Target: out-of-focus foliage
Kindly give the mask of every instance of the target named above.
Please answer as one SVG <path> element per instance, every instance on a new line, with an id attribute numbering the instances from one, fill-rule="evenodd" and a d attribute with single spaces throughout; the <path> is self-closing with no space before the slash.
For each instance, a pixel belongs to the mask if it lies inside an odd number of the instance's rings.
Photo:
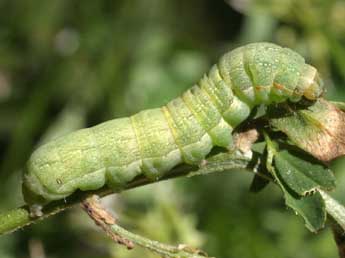
<path id="1" fill-rule="evenodd" d="M 0 169 L 1 193 L 0 210 L 21 205 L 20 184 L 20 172 L 34 147 L 48 139 L 85 126 L 90 126 L 105 120 L 134 113 L 142 109 L 161 105 L 195 83 L 223 51 L 236 46 L 256 41 L 271 41 L 294 49 L 302 54 L 321 71 L 329 90 L 328 95 L 337 100 L 345 100 L 345 3 L 341 0 L 234 0 L 222 1 L 200 0 L 126 0 L 108 1 L 42 0 L 20 1 L 0 0 Z M 277 187 L 272 185 L 259 194 L 253 194 L 248 191 L 252 175 L 242 171 L 236 174 L 221 174 L 189 179 L 181 179 L 141 188 L 106 200 L 107 207 L 115 211 L 121 224 L 143 235 L 168 243 L 187 243 L 204 249 L 215 257 L 282 257 L 307 258 L 312 257 L 335 257 L 336 251 L 330 231 L 325 230 L 316 236 L 304 228 L 302 220 L 284 208 L 282 196 Z M 79 209 L 76 208 L 20 231 L 0 238 L 0 258 L 30 257 L 29 250 L 34 250 L 33 243 L 41 243 L 47 257 L 86 257 L 105 258 L 158 257 L 139 248 L 131 252 L 109 241 Z M 345 184 L 344 161 L 340 160 L 335 164 L 339 186 Z M 337 196 L 344 198 L 344 187 L 338 187 Z"/>

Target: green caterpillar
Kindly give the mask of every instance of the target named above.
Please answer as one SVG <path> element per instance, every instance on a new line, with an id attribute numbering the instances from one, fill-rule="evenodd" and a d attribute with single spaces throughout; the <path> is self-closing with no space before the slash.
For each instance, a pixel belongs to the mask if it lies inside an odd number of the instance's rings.
<path id="1" fill-rule="evenodd" d="M 29 203 L 41 203 L 64 198 L 68 196 L 78 189 L 83 191 L 99 189 L 106 184 L 113 189 L 119 189 L 141 174 L 153 180 L 159 179 L 163 175 L 180 163 L 199 164 L 214 146 L 229 147 L 232 143 L 232 133 L 235 127 L 248 118 L 253 107 L 262 104 L 280 103 L 288 100 L 296 102 L 304 97 L 313 101 L 323 93 L 323 85 L 316 69 L 306 63 L 302 57 L 291 50 L 269 43 L 254 43 L 236 49 L 224 55 L 198 83 L 182 95 L 160 108 L 144 110 L 128 118 L 114 119 L 90 128 L 82 129 L 52 141 L 38 148 L 29 159 L 24 177 L 23 190 L 25 200 Z"/>

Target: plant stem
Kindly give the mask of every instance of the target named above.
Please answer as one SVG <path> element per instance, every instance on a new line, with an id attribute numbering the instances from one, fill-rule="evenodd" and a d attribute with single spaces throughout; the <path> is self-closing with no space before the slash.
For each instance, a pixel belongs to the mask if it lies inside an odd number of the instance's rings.
<path id="1" fill-rule="evenodd" d="M 323 190 L 319 190 L 320 193 L 325 203 L 327 213 L 334 219 L 332 220 L 331 221 L 331 226 L 335 242 L 337 246 L 339 255 L 340 258 L 345 258 L 345 207 L 338 202 Z"/>
<path id="2" fill-rule="evenodd" d="M 345 207 L 342 205 L 323 190 L 318 190 L 323 198 L 325 202 L 326 208 L 327 213 L 337 222 L 344 232 L 345 230 Z"/>

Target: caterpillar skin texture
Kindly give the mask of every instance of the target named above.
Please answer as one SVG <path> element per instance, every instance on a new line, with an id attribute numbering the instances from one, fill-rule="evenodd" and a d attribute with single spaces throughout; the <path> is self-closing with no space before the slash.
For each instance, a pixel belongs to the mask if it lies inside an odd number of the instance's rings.
<path id="1" fill-rule="evenodd" d="M 198 83 L 182 95 L 160 108 L 145 110 L 130 117 L 111 120 L 90 128 L 82 129 L 54 140 L 38 148 L 29 159 L 24 177 L 23 190 L 25 200 L 29 203 L 42 203 L 67 197 L 78 189 L 83 191 L 99 189 L 106 184 L 114 190 L 120 189 L 140 174 L 154 180 L 158 179 L 178 164 L 199 164 L 214 146 L 227 147 L 231 146 L 233 129 L 248 117 L 253 107 L 262 104 L 280 103 L 288 100 L 296 102 L 304 97 L 313 101 L 323 93 L 323 85 L 315 68 L 305 63 L 303 57 L 289 49 L 269 43 L 254 43 L 236 49 L 224 55 Z"/>

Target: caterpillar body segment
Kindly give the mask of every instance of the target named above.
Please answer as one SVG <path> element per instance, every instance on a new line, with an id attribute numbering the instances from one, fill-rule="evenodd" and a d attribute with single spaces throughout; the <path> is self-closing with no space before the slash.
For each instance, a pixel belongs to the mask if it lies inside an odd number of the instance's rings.
<path id="1" fill-rule="evenodd" d="M 153 180 L 158 179 L 178 164 L 199 164 L 214 146 L 227 147 L 232 145 L 232 131 L 247 118 L 255 105 L 283 102 L 287 100 L 298 101 L 303 97 L 313 100 L 319 97 L 323 91 L 323 85 L 315 68 L 305 63 L 303 58 L 291 50 L 268 43 L 254 43 L 236 49 L 226 54 L 213 66 L 208 74 L 203 76 L 199 83 L 163 107 L 142 111 L 128 118 L 114 119 L 90 128 L 83 129 L 54 140 L 38 148 L 29 159 L 24 177 L 23 190 L 25 200 L 29 203 L 41 203 L 64 198 L 78 190 L 95 190 L 107 185 L 113 189 L 120 189 L 137 176 L 142 175 Z"/>

